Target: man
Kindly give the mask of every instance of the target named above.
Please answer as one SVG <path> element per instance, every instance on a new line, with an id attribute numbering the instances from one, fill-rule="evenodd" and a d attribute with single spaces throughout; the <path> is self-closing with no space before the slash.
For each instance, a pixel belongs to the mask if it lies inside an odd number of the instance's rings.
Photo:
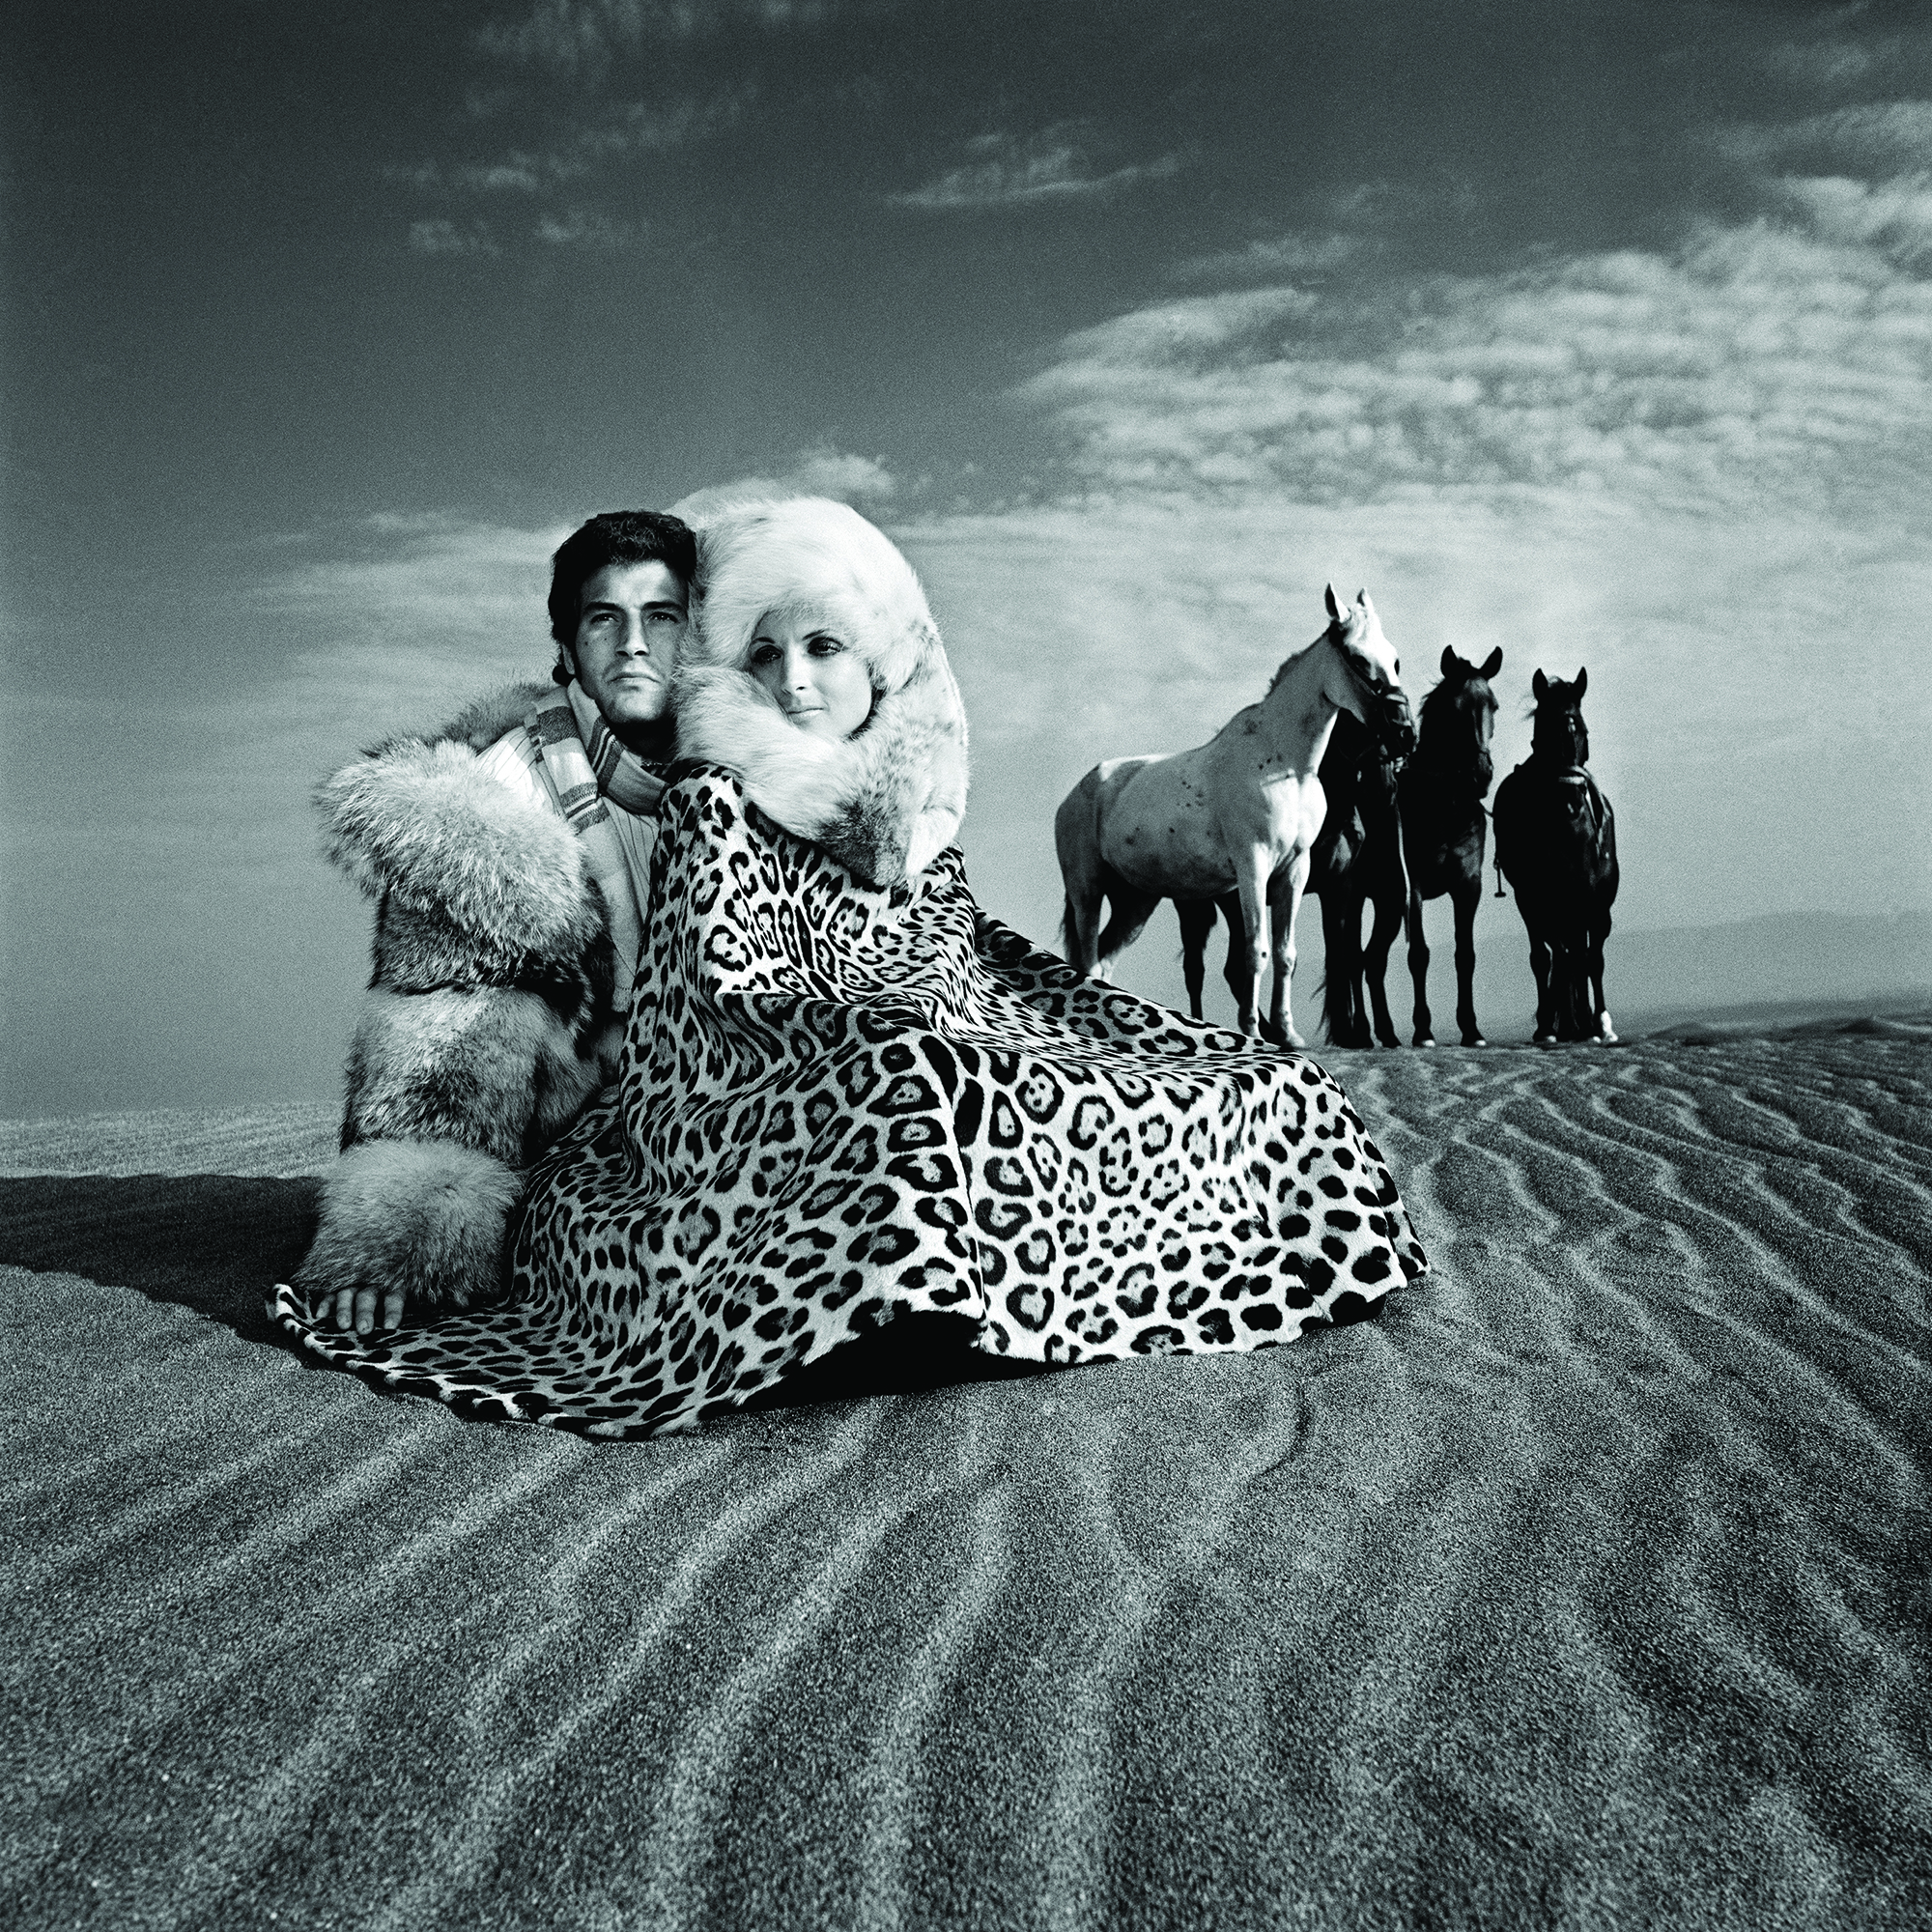
<path id="1" fill-rule="evenodd" d="M 294 1286 L 318 1318 L 364 1333 L 400 1324 L 405 1309 L 464 1307 L 499 1292 L 505 1222 L 522 1190 L 522 1171 L 615 1070 L 639 945 L 663 762 L 671 753 L 670 681 L 684 639 L 696 541 L 678 518 L 638 510 L 595 516 L 555 552 L 548 609 L 558 656 L 551 687 L 523 685 L 473 705 L 439 736 L 389 739 L 324 783 L 319 792 L 332 856 L 378 902 L 372 979 L 350 1054 L 340 1158 L 324 1183 L 320 1230 Z"/>

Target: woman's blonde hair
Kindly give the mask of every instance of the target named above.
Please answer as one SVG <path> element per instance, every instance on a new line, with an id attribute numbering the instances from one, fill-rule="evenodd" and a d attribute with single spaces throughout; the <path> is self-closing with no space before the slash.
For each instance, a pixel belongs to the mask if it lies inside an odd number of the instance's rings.
<path id="1" fill-rule="evenodd" d="M 748 502 L 722 511 L 699 526 L 687 659 L 696 664 L 733 670 L 745 668 L 759 625 L 768 615 L 793 615 L 819 620 L 865 662 L 876 694 L 901 689 L 939 636 L 917 575 L 895 546 L 874 526 L 846 504 L 818 497 Z"/>

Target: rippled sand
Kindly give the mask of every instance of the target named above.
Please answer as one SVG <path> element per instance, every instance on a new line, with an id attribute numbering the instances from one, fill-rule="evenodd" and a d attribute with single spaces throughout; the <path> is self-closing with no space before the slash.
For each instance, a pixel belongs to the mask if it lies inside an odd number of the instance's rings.
<path id="1" fill-rule="evenodd" d="M 259 1293 L 300 1257 L 331 1123 L 311 1112 L 145 1117 L 1 1131 L 0 1194 L 8 1612 L 3 1916 L 18 1926 L 1567 1926 L 1906 1927 L 1932 1920 L 1931 1029 L 1812 1037 L 1538 1053 L 1327 1055 L 1390 1155 L 1436 1268 L 1382 1321 L 1253 1356 L 1157 1360 L 766 1408 L 680 1440 L 615 1446 L 464 1419 L 303 1364 L 270 1334 Z M 904 1387 L 906 1374 L 865 1362 L 844 1385 Z"/>

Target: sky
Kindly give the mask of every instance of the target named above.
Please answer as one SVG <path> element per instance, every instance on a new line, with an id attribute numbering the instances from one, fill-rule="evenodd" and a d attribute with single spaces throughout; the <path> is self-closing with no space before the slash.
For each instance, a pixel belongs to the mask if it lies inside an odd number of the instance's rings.
<path id="1" fill-rule="evenodd" d="M 1322 627 L 1322 585 L 1370 590 L 1418 697 L 1442 654 L 1503 651 L 1497 769 L 1527 755 L 1530 672 L 1588 673 L 1592 765 L 1618 812 L 1625 929 L 1926 910 L 1932 660 L 1932 25 L 1918 5 L 1423 4 L 815 0 L 504 0 L 504 4 L 30 4 L 0 62 L 0 480 L 6 1114 L 332 1097 L 366 965 L 368 908 L 319 859 L 309 788 L 360 746 L 547 666 L 547 554 L 595 510 L 693 501 L 752 479 L 842 496 L 891 530 L 923 574 L 969 707 L 975 783 L 961 843 L 986 909 L 1051 944 L 1060 910 L 1052 808 L 1098 758 L 1204 741 Z M 1170 913 L 1122 963 L 1125 982 L 1179 997 Z M 1478 950 L 1529 983 L 1514 909 L 1486 900 Z M 1436 905 L 1431 942 L 1447 974 L 1448 908 Z"/>

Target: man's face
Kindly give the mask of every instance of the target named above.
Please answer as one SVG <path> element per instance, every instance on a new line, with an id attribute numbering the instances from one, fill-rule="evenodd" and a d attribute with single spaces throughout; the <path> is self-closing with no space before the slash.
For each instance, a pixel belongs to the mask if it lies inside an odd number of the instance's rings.
<path id="1" fill-rule="evenodd" d="M 669 699 L 670 678 L 680 654 L 687 624 L 687 593 L 674 573 L 661 561 L 608 566 L 585 582 L 570 658 L 580 682 L 621 740 L 641 751 L 662 735 Z"/>

